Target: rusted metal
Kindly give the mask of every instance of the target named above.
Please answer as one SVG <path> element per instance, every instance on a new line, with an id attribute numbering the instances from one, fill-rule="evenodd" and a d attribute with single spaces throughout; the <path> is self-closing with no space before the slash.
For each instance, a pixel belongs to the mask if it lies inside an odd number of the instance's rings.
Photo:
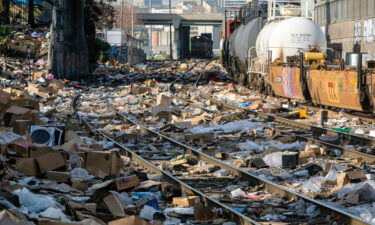
<path id="1" fill-rule="evenodd" d="M 372 106 L 371 110 L 374 114 L 375 112 L 375 73 L 372 73 L 367 75 L 367 84 L 368 94 L 371 106 Z"/>
<path id="2" fill-rule="evenodd" d="M 331 71 L 325 70 L 309 70 L 308 75 L 308 85 L 313 103 L 323 105 L 355 110 L 362 111 L 364 110 L 361 103 L 361 90 L 358 89 L 358 75 L 357 71 L 341 71 L 335 70 Z"/>
<path id="3" fill-rule="evenodd" d="M 278 96 L 295 99 L 304 100 L 306 99 L 303 93 L 303 85 L 301 77 L 300 69 L 296 67 L 271 66 L 270 66 L 269 70 L 268 81 L 271 85 L 275 94 Z"/>

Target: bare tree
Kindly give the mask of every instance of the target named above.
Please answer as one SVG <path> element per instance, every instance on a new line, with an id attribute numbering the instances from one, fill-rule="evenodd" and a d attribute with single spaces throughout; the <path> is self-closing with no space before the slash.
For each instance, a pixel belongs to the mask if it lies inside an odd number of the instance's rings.
<path id="1" fill-rule="evenodd" d="M 136 27 L 141 25 L 141 19 L 140 21 L 138 17 L 137 8 L 131 6 L 133 5 L 129 2 L 125 2 L 116 9 L 116 28 L 122 28 L 125 32 L 127 34 L 131 34 L 132 30 L 132 24 L 135 28 Z M 133 19 L 132 21 L 132 17 L 133 15 Z"/>
<path id="2" fill-rule="evenodd" d="M 71 79 L 78 79 L 88 74 L 88 55 L 86 38 L 84 32 L 84 0 L 55 0 L 53 7 L 53 15 L 51 29 L 51 43 L 49 55 L 49 64 L 50 70 L 56 78 Z"/>

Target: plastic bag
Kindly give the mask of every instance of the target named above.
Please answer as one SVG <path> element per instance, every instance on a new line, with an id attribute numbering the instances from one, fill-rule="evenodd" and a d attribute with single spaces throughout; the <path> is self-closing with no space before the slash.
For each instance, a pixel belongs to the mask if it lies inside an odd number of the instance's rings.
<path id="1" fill-rule="evenodd" d="M 78 154 L 79 153 L 73 152 L 69 152 L 69 167 L 68 169 L 70 170 L 74 168 L 81 167 L 81 163 L 80 158 Z"/>
<path id="2" fill-rule="evenodd" d="M 234 198 L 242 197 L 243 196 L 247 194 L 240 188 L 237 189 L 236 189 L 232 191 L 231 192 L 231 197 Z"/>
<path id="3" fill-rule="evenodd" d="M 47 195 L 35 194 L 31 192 L 26 188 L 22 188 L 24 189 L 18 189 L 12 192 L 14 194 L 18 196 L 21 205 L 26 208 L 31 212 L 39 213 L 39 212 L 44 210 L 50 207 L 56 206 L 57 204 L 53 198 Z"/>
<path id="4" fill-rule="evenodd" d="M 228 171 L 224 169 L 221 169 L 216 171 L 212 174 L 216 177 L 219 177 L 230 176 L 230 171 Z"/>
<path id="5" fill-rule="evenodd" d="M 270 167 L 274 167 L 281 168 L 282 166 L 282 157 L 283 153 L 281 152 L 275 152 L 270 154 L 269 154 L 262 158 L 265 163 Z"/>
<path id="6" fill-rule="evenodd" d="M 50 207 L 48 208 L 39 215 L 41 216 L 51 218 L 59 219 L 59 221 L 66 222 L 71 222 L 63 212 L 62 210 L 57 208 Z"/>
<path id="7" fill-rule="evenodd" d="M 94 177 L 90 175 L 87 170 L 86 170 L 82 168 L 76 168 L 72 170 L 71 169 L 70 175 L 71 173 L 71 180 L 72 182 L 81 181 L 85 181 L 93 178 Z"/>
<path id="8" fill-rule="evenodd" d="M 157 212 L 159 211 L 152 207 L 151 206 L 145 205 L 141 211 L 139 215 L 140 218 L 148 220 L 153 220 L 153 217 L 156 212 Z"/>
<path id="9" fill-rule="evenodd" d="M 319 193 L 321 192 L 322 184 L 325 180 L 325 178 L 321 176 L 317 176 L 319 177 L 313 177 L 311 178 L 307 181 L 303 183 L 302 187 L 302 191 L 305 193 Z"/>
<path id="10" fill-rule="evenodd" d="M 168 208 L 164 210 L 164 213 L 174 212 L 178 214 L 187 215 L 194 215 L 194 209 L 192 208 L 174 207 L 176 208 Z"/>

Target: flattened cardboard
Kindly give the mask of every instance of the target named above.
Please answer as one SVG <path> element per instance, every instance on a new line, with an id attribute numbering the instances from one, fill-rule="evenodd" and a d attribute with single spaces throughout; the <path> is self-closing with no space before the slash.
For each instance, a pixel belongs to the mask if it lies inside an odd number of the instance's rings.
<path id="1" fill-rule="evenodd" d="M 349 180 L 353 181 L 357 180 L 358 181 L 363 181 L 367 180 L 367 178 L 363 171 L 361 170 L 358 170 L 354 171 L 350 171 L 346 172 L 347 176 L 348 176 Z"/>
<path id="2" fill-rule="evenodd" d="M 108 225 L 152 225 L 146 221 L 142 219 L 137 216 L 131 216 L 129 217 L 109 222 Z"/>
<path id="3" fill-rule="evenodd" d="M 114 217 L 120 218 L 125 217 L 126 217 L 126 215 L 124 211 L 124 209 L 120 201 L 117 197 L 117 196 L 113 194 L 109 194 L 111 195 L 106 196 L 103 200 L 107 207 Z"/>
<path id="4" fill-rule="evenodd" d="M 136 186 L 140 184 L 140 181 L 136 175 L 131 175 L 133 176 L 125 177 L 121 177 L 117 179 L 116 180 L 116 186 L 118 191 L 120 191 L 128 189 Z"/>
<path id="5" fill-rule="evenodd" d="M 66 183 L 70 181 L 70 172 L 51 171 L 48 171 L 47 174 L 47 179 L 50 180 L 58 182 Z"/>
<path id="6" fill-rule="evenodd" d="M 38 163 L 40 169 L 43 173 L 65 167 L 66 165 L 64 159 L 61 154 L 61 153 L 57 151 L 53 151 L 38 157 L 36 159 Z"/>

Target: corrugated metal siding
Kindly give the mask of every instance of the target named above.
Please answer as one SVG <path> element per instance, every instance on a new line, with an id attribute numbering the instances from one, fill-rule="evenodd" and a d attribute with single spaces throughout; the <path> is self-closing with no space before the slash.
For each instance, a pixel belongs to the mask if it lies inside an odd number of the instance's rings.
<path id="1" fill-rule="evenodd" d="M 332 23 L 354 20 L 358 20 L 375 17 L 375 0 L 338 0 L 334 1 L 329 1 L 323 4 L 317 5 L 315 9 L 315 19 L 318 24 L 324 26 L 327 22 Z"/>

